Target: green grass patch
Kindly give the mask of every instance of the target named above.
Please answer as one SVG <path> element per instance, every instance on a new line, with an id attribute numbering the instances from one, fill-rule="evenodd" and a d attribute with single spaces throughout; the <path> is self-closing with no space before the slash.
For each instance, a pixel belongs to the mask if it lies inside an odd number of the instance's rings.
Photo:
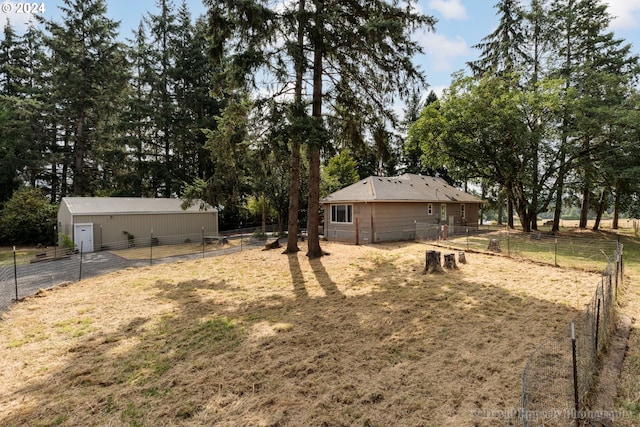
<path id="1" fill-rule="evenodd" d="M 34 257 L 38 250 L 29 248 L 16 248 L 15 256 L 17 265 L 22 265 L 29 264 L 30 260 Z M 12 247 L 0 247 L 0 268 L 3 267 L 13 266 L 14 262 L 14 252 Z"/>
<path id="2" fill-rule="evenodd" d="M 14 338 L 9 340 L 6 345 L 6 348 L 10 349 L 13 348 L 18 348 L 29 343 L 43 341 L 48 338 L 44 331 L 44 327 L 41 325 L 37 325 L 28 330 L 28 331 L 18 338 Z"/>
<path id="3" fill-rule="evenodd" d="M 55 329 L 60 333 L 74 338 L 81 337 L 89 333 L 94 331 L 95 329 L 92 325 L 93 321 L 89 318 L 81 318 L 79 319 L 68 319 L 54 324 Z"/>

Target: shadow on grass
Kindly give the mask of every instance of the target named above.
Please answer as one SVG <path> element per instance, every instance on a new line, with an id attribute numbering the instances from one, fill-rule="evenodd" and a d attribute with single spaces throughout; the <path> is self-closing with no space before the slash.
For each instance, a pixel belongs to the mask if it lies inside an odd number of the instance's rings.
<path id="1" fill-rule="evenodd" d="M 286 255 L 288 259 L 289 266 L 289 270 L 294 293 L 297 298 L 308 298 L 308 293 L 305 286 L 305 281 L 304 276 L 301 269 L 297 253 L 291 253 Z"/>
<path id="2" fill-rule="evenodd" d="M 293 297 L 243 299 L 244 290 L 221 281 L 193 280 L 175 283 L 159 279 L 156 284 L 160 298 L 171 302 L 175 309 L 151 318 L 137 317 L 110 334 L 99 332 L 78 340 L 64 364 L 44 373 L 7 398 L 16 405 L 12 413 L 0 420 L 1 425 L 274 425 L 431 425 L 494 426 L 498 420 L 473 416 L 478 410 L 509 411 L 519 394 L 521 373 L 526 357 L 544 337 L 576 315 L 575 310 L 540 299 L 514 294 L 500 287 L 463 280 L 465 269 L 447 274 L 424 276 L 419 267 L 412 273 L 392 268 L 386 279 L 374 268 L 362 268 L 361 283 L 376 284 L 370 292 L 356 296 L 345 296 L 352 285 L 338 280 L 340 271 L 327 271 L 320 259 L 308 262 L 325 297 L 309 298 L 299 260 L 295 254 L 288 257 Z M 394 283 L 390 276 L 406 275 L 403 284 Z"/>

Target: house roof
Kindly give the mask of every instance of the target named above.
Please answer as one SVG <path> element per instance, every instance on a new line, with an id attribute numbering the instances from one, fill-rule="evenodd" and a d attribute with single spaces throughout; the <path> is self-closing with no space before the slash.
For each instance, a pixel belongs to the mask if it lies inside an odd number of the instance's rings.
<path id="1" fill-rule="evenodd" d="M 209 212 L 216 212 L 216 210 L 206 203 L 199 201 L 184 211 L 181 206 L 183 200 L 175 198 L 142 198 L 120 197 L 63 197 L 61 203 L 66 205 L 70 213 L 76 215 L 133 214 L 150 214 L 171 213 L 200 212 L 205 210 Z M 203 203 L 204 209 L 199 209 Z"/>
<path id="2" fill-rule="evenodd" d="M 328 204 L 342 202 L 435 202 L 439 203 L 447 202 L 484 203 L 481 199 L 449 185 L 442 178 L 412 174 L 405 174 L 398 177 L 383 177 L 371 176 L 356 183 L 335 192 L 323 199 L 321 203 Z"/>

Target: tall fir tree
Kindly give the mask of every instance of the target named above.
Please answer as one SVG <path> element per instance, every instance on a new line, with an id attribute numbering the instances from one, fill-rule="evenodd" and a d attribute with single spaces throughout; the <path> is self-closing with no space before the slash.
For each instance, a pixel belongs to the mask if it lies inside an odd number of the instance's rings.
<path id="1" fill-rule="evenodd" d="M 73 183 L 72 194 L 79 196 L 94 194 L 101 186 L 99 170 L 104 166 L 97 155 L 101 144 L 110 143 L 111 134 L 109 126 L 120 108 L 128 77 L 128 69 L 123 45 L 117 41 L 119 24 L 106 16 L 107 9 L 104 0 L 62 0 L 62 22 L 46 21 L 46 27 L 50 34 L 44 39 L 51 52 L 52 83 L 53 95 L 58 111 L 59 122 L 55 128 L 61 129 L 57 137 L 61 144 L 71 146 L 74 158 L 69 166 L 73 172 Z"/>

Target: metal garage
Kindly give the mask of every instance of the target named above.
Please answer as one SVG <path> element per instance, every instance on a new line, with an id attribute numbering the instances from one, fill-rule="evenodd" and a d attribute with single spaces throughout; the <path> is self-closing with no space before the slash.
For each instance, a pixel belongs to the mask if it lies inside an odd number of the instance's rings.
<path id="1" fill-rule="evenodd" d="M 172 243 L 189 239 L 194 240 L 203 235 L 218 236 L 218 211 L 204 202 L 198 202 L 186 210 L 181 209 L 182 199 L 156 198 L 95 197 L 63 197 L 58 213 L 58 222 L 57 226 L 59 235 L 68 235 L 78 248 L 82 247 L 82 252 L 90 252 L 111 246 L 118 247 L 129 241 L 142 241 L 173 240 Z"/>

